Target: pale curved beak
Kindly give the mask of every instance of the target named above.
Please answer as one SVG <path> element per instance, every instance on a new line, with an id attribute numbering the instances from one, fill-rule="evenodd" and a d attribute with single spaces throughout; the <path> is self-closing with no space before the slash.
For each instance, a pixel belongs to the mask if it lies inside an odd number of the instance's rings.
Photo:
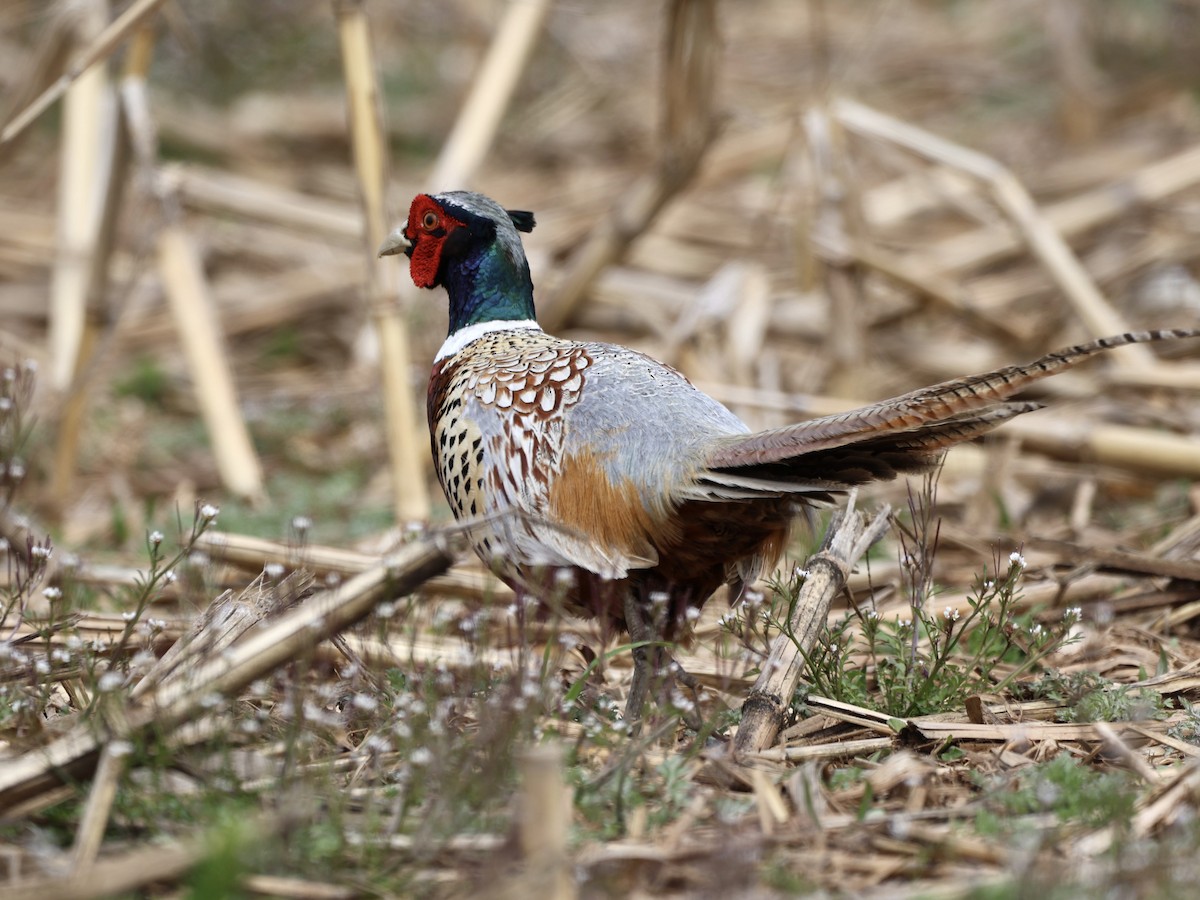
<path id="1" fill-rule="evenodd" d="M 390 233 L 381 244 L 377 252 L 377 257 L 396 255 L 404 252 L 409 248 L 410 244 L 409 240 L 404 236 L 402 227 L 398 227 Z"/>

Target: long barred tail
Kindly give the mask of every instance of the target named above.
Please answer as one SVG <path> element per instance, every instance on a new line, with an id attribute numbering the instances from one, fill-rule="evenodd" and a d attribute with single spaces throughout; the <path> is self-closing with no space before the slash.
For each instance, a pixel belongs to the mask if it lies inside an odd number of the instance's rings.
<path id="1" fill-rule="evenodd" d="M 765 477 L 848 483 L 892 477 L 898 472 L 916 470 L 931 463 L 942 450 L 955 443 L 980 435 L 1000 422 L 1034 408 L 1031 404 L 1012 404 L 1004 402 L 1033 383 L 1067 370 L 1095 354 L 1131 344 L 1200 337 L 1200 327 L 1123 333 L 1056 351 L 1025 365 L 1012 366 L 943 383 L 851 411 L 780 428 L 726 440 L 709 456 L 709 469 Z"/>

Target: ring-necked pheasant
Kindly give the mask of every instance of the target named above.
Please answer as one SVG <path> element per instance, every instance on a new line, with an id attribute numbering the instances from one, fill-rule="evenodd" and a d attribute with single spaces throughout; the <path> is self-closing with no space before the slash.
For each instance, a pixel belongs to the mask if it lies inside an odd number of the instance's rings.
<path id="1" fill-rule="evenodd" d="M 506 210 L 489 198 L 468 191 L 416 196 L 405 225 L 379 252 L 408 254 L 412 279 L 421 288 L 445 287 L 449 297 L 449 336 L 436 355 L 428 388 L 428 417 L 435 468 L 455 517 L 479 522 L 470 532 L 476 550 L 514 590 L 564 585 L 563 577 L 540 581 L 546 572 L 569 571 L 566 606 L 628 631 L 636 644 L 673 640 L 687 620 L 688 608 L 701 606 L 724 581 L 746 583 L 778 559 L 799 506 L 857 484 L 929 469 L 946 450 L 1040 404 L 1004 401 L 1026 386 L 1108 348 L 1171 337 L 1200 337 L 1200 329 L 1125 334 L 1062 350 L 1031 363 L 944 383 L 849 412 L 754 434 L 727 408 L 694 387 L 679 372 L 643 354 L 611 343 L 566 341 L 544 333 L 535 320 L 532 281 L 519 234 L 535 226 L 532 213 Z M 649 654 L 638 648 L 626 716 L 640 719 L 649 677 Z M 666 604 L 656 633 L 651 630 L 649 609 Z"/>

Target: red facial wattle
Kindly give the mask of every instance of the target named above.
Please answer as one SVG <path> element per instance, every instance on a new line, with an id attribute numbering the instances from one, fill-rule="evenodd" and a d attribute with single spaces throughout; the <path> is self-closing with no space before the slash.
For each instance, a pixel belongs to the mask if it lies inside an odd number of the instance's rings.
<path id="1" fill-rule="evenodd" d="M 428 194 L 419 194 L 413 200 L 404 233 L 412 246 L 410 254 L 410 274 L 417 287 L 432 288 L 437 284 L 437 275 L 446 238 L 450 232 L 465 224 L 448 215 L 443 207 Z"/>

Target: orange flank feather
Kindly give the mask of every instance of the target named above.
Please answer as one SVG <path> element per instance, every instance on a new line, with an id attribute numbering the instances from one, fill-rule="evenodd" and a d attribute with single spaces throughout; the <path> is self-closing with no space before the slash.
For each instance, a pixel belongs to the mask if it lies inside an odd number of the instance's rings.
<path id="1" fill-rule="evenodd" d="M 656 516 L 648 509 L 632 480 L 623 479 L 620 484 L 612 484 L 596 454 L 589 450 L 582 450 L 564 459 L 550 486 L 547 502 L 551 520 L 625 556 L 645 560 L 648 567 L 656 564 L 660 557 L 657 549 L 678 542 L 679 530 L 671 520 L 666 499 L 661 504 L 664 514 Z"/>

